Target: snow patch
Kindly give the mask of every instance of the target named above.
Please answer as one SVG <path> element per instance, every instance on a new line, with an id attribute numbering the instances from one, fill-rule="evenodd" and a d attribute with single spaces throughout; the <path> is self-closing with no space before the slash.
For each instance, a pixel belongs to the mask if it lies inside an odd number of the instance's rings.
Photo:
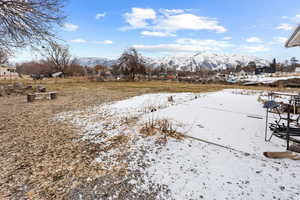
<path id="1" fill-rule="evenodd" d="M 300 163 L 292 160 L 271 160 L 263 157 L 263 151 L 285 151 L 284 142 L 275 138 L 269 143 L 264 143 L 264 121 L 265 111 L 258 101 L 259 97 L 262 93 L 257 91 L 233 90 L 224 90 L 222 91 L 196 95 L 191 93 L 175 94 L 148 94 L 109 104 L 100 105 L 84 111 L 72 112 L 59 114 L 58 119 L 70 121 L 82 131 L 83 137 L 93 142 L 105 144 L 112 138 L 116 136 L 124 135 L 130 138 L 127 145 L 128 149 L 112 149 L 99 155 L 95 162 L 104 163 L 107 168 L 118 166 L 122 162 L 126 162 L 128 170 L 133 178 L 130 182 L 136 191 L 150 191 L 154 186 L 160 188 L 161 193 L 157 193 L 157 199 L 299 199 L 300 195 L 299 191 L 300 185 L 296 178 L 300 176 Z M 156 142 L 162 136 L 158 135 L 146 137 L 139 132 L 145 121 L 151 118 L 160 119 L 166 118 L 177 125 L 177 129 L 189 136 L 183 140 L 167 139 L 165 145 L 161 145 Z M 126 160 L 120 160 L 118 156 L 127 154 Z M 168 101 L 168 96 L 173 96 L 173 102 Z M 196 139 L 205 140 L 212 143 L 209 144 Z M 151 112 L 152 107 L 158 111 Z M 253 118 L 248 116 L 256 116 L 261 118 Z M 212 145 L 214 143 L 220 144 L 220 146 Z M 135 119 L 131 123 L 129 119 Z"/>

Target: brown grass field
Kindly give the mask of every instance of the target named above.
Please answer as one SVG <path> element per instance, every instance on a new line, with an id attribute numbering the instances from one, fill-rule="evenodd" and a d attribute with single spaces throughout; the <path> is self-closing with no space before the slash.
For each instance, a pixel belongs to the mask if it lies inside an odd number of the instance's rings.
<path id="1" fill-rule="evenodd" d="M 75 78 L 71 79 L 57 79 L 38 81 L 34 82 L 29 80 L 21 81 L 25 84 L 36 85 L 42 84 L 49 90 L 59 92 L 58 99 L 51 101 L 39 101 L 32 103 L 27 103 L 25 95 L 13 95 L 6 97 L 0 97 L 0 143 L 1 147 L 0 156 L 0 199 L 63 199 L 66 193 L 70 190 L 86 180 L 90 177 L 100 176 L 108 173 L 92 162 L 96 155 L 98 148 L 96 144 L 92 144 L 79 140 L 79 135 L 76 129 L 67 124 L 55 122 L 51 119 L 56 114 L 60 112 L 83 109 L 95 105 L 118 100 L 145 93 L 168 92 L 210 92 L 228 88 L 236 88 L 274 90 L 278 90 L 280 88 L 252 87 L 245 87 L 229 85 L 205 84 L 207 85 L 171 82 L 91 82 L 84 78 Z M 0 85 L 13 83 L 10 81 L 0 81 Z"/>

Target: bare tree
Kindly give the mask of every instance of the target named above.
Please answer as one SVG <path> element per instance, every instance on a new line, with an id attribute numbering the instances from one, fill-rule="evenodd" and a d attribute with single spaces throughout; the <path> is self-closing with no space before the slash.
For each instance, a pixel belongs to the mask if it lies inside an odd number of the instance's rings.
<path id="1" fill-rule="evenodd" d="M 134 80 L 137 73 L 138 74 L 145 74 L 146 72 L 146 68 L 145 63 L 141 57 L 138 53 L 136 49 L 132 48 L 130 48 L 123 53 L 119 59 L 119 69 L 121 72 L 122 73 L 126 75 L 129 75 L 130 79 Z"/>
<path id="2" fill-rule="evenodd" d="M 64 70 L 66 75 L 69 76 L 83 76 L 87 74 L 87 70 L 82 66 L 80 64 L 79 60 L 76 58 L 75 58 L 71 60 L 69 65 L 67 66 L 65 70 Z"/>
<path id="3" fill-rule="evenodd" d="M 24 63 L 17 64 L 16 69 L 17 67 L 17 72 L 21 74 L 25 74 L 30 75 L 34 74 L 43 75 L 47 77 L 49 77 L 53 72 L 53 70 L 50 65 L 46 62 L 41 60 L 41 61 L 24 62 Z"/>
<path id="4" fill-rule="evenodd" d="M 51 67 L 57 72 L 61 72 L 65 73 L 65 69 L 71 64 L 71 56 L 69 50 L 70 49 L 66 46 L 61 45 L 54 42 L 50 42 L 48 46 L 44 47 L 42 53 L 46 58 L 46 60 Z"/>
<path id="5" fill-rule="evenodd" d="M 31 45 L 38 44 L 42 41 L 53 41 L 55 38 L 54 29 L 55 25 L 61 25 L 64 19 L 65 18 L 63 14 L 64 0 L 0 0 L 0 47 L 6 50 L 16 47 L 23 47 L 27 45 Z"/>
<path id="6" fill-rule="evenodd" d="M 108 67 L 107 67 L 103 65 L 99 64 L 94 67 L 94 68 L 98 75 L 105 76 L 107 75 L 105 74 L 109 71 Z"/>

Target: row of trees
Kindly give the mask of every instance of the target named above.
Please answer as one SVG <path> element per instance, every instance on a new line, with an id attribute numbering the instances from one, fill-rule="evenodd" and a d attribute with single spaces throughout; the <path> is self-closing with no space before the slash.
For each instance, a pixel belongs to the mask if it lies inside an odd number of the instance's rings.
<path id="1" fill-rule="evenodd" d="M 134 80 L 137 75 L 148 75 L 175 74 L 178 76 L 187 76 L 196 75 L 200 77 L 209 77 L 219 72 L 224 73 L 239 72 L 243 70 L 247 72 L 255 72 L 258 67 L 255 62 L 251 62 L 246 66 L 237 65 L 235 68 L 229 68 L 222 70 L 213 71 L 205 68 L 200 68 L 194 72 L 188 70 L 184 71 L 177 71 L 176 68 L 169 68 L 163 65 L 154 68 L 147 65 L 141 55 L 133 48 L 124 51 L 118 60 L 118 64 L 108 67 L 102 65 L 98 65 L 93 68 L 81 66 L 77 59 L 72 57 L 67 46 L 59 45 L 56 43 L 51 43 L 47 46 L 44 46 L 41 51 L 44 59 L 37 62 L 24 63 L 17 66 L 18 72 L 28 74 L 41 74 L 48 76 L 55 72 L 61 72 L 66 76 L 70 76 L 96 74 L 104 76 L 110 74 L 117 76 L 122 75 L 126 76 L 130 79 Z M 264 67 L 266 72 L 268 72 L 267 68 L 272 68 L 272 72 L 278 71 L 287 72 L 291 72 L 295 71 L 295 68 L 299 66 L 294 58 L 290 65 L 277 64 L 275 58 L 270 65 Z"/>
<path id="2" fill-rule="evenodd" d="M 134 80 L 137 74 L 144 74 L 148 71 L 145 63 L 141 57 L 136 50 L 132 48 L 125 51 L 118 60 L 118 64 L 112 66 L 110 71 L 107 66 L 98 65 L 93 68 L 85 67 L 80 65 L 78 59 L 72 57 L 68 47 L 51 42 L 47 46 L 43 46 L 41 50 L 40 49 L 41 54 L 44 59 L 37 61 L 27 62 L 17 65 L 17 71 L 22 74 L 41 74 L 45 76 L 49 76 L 56 72 L 61 72 L 65 76 L 80 76 L 90 74 L 96 74 L 105 75 L 109 71 L 114 75 L 125 75 L 130 79 Z"/>

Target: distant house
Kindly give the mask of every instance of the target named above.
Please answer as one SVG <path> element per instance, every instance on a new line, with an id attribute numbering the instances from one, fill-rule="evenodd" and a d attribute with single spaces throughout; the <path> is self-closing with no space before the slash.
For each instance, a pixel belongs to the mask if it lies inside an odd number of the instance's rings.
<path id="1" fill-rule="evenodd" d="M 249 74 L 243 70 L 240 71 L 235 74 L 239 77 L 245 77 Z"/>
<path id="2" fill-rule="evenodd" d="M 295 70 L 296 73 L 300 73 L 300 67 L 296 67 Z"/>
<path id="3" fill-rule="evenodd" d="M 11 67 L 4 66 L 0 66 L 0 79 L 5 79 L 16 78 L 18 77 L 18 73 L 17 73 L 15 68 Z"/>
<path id="4" fill-rule="evenodd" d="M 178 77 L 176 75 L 172 74 L 168 74 L 166 78 L 169 79 L 176 79 Z"/>
<path id="5" fill-rule="evenodd" d="M 266 66 L 262 67 L 257 67 L 255 70 L 255 75 L 257 75 L 265 73 L 276 73 L 276 65 L 275 67 L 271 66 Z"/>
<path id="6" fill-rule="evenodd" d="M 221 73 L 219 72 L 216 74 L 216 78 L 223 80 L 226 80 L 228 78 L 229 74 L 227 73 Z"/>

